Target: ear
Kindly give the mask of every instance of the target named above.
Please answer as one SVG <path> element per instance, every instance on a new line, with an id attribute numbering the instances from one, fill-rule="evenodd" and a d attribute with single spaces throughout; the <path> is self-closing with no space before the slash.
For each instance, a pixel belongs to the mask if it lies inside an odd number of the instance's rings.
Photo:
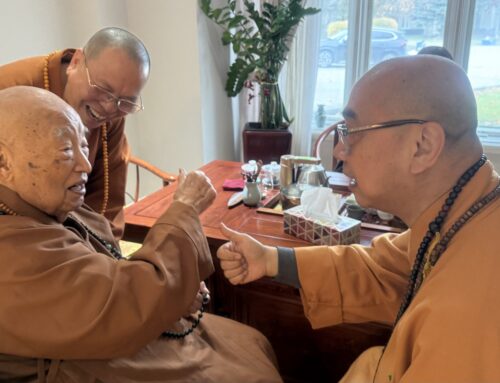
<path id="1" fill-rule="evenodd" d="M 80 64 L 80 63 L 84 61 L 84 56 L 83 51 L 81 48 L 77 48 L 79 49 L 76 49 L 70 62 L 66 70 L 67 74 L 71 72 L 76 70 Z"/>
<path id="2" fill-rule="evenodd" d="M 446 138 L 444 129 L 438 122 L 427 122 L 419 126 L 418 134 L 416 137 L 416 144 L 410 167 L 411 174 L 419 174 L 434 166 L 443 150 Z"/>
<path id="3" fill-rule="evenodd" d="M 12 179 L 12 156 L 10 151 L 4 143 L 0 142 L 0 181 L 3 185 L 3 183 Z"/>

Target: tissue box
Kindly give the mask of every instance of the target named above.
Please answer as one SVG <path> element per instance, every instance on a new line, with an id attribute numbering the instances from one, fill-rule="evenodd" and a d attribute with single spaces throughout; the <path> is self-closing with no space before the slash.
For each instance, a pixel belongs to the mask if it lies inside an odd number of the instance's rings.
<path id="1" fill-rule="evenodd" d="M 299 238 L 310 242 L 315 245 L 329 245 L 327 246 L 347 244 L 359 243 L 360 237 L 361 222 L 352 218 L 341 216 L 338 222 L 334 224 L 333 220 L 322 220 L 306 218 L 303 213 L 302 206 L 299 206 L 283 211 L 284 219 L 284 229 L 285 233 L 293 235 Z"/>

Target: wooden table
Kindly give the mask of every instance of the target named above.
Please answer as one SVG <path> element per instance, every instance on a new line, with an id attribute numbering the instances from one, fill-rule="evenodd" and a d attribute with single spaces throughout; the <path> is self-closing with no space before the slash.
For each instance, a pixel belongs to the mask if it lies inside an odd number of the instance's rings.
<path id="1" fill-rule="evenodd" d="M 389 327 L 374 323 L 341 325 L 313 331 L 303 313 L 299 292 L 297 289 L 277 283 L 267 278 L 241 286 L 231 286 L 224 277 L 216 260 L 216 272 L 208 282 L 212 294 L 211 311 L 253 326 L 266 335 L 272 344 L 277 356 L 281 372 L 286 382 L 332 382 L 338 380 L 358 354 L 370 346 L 384 344 L 389 334 Z M 200 218 L 214 259 L 216 250 L 226 241 L 219 228 L 221 222 L 234 229 L 251 235 L 267 245 L 294 247 L 311 245 L 283 232 L 283 217 L 258 213 L 255 208 L 249 208 L 243 205 L 228 210 L 227 202 L 233 192 L 223 191 L 222 186 L 225 179 L 240 178 L 240 163 L 216 160 L 200 168 L 209 176 L 218 194 L 214 204 L 203 213 Z M 149 229 L 172 201 L 176 186 L 173 184 L 150 195 L 125 209 L 125 219 L 126 223 L 124 240 L 142 242 Z M 362 229 L 361 243 L 368 244 L 374 236 L 381 233 L 376 231 Z"/>

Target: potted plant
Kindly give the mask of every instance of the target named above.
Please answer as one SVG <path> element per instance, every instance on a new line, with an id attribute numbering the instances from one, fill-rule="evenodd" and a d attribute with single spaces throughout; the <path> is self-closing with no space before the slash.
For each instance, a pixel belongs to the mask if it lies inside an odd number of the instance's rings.
<path id="1" fill-rule="evenodd" d="M 223 28 L 222 39 L 222 45 L 231 45 L 236 57 L 229 69 L 225 89 L 229 97 L 237 96 L 244 87 L 254 89 L 254 82 L 259 83 L 260 109 L 260 123 L 248 123 L 243 134 L 244 148 L 249 148 L 244 139 L 253 134 L 244 134 L 249 131 L 260 130 L 285 131 L 288 138 L 288 154 L 291 147 L 291 134 L 287 129 L 292 121 L 288 116 L 279 90 L 278 79 L 281 70 L 287 58 L 288 51 L 297 26 L 305 16 L 317 13 L 320 9 L 303 6 L 304 0 L 284 0 L 264 1 L 261 12 L 256 10 L 254 2 L 250 0 L 243 0 L 244 10 L 236 10 L 237 0 L 227 0 L 226 5 L 218 8 L 212 7 L 212 0 L 200 0 L 201 9 L 210 19 Z M 279 156 L 285 153 L 277 153 L 272 160 L 279 160 Z M 263 139 L 258 138 L 258 145 L 262 147 Z M 272 140 L 276 145 L 275 134 Z M 264 152 L 269 151 L 261 147 Z"/>

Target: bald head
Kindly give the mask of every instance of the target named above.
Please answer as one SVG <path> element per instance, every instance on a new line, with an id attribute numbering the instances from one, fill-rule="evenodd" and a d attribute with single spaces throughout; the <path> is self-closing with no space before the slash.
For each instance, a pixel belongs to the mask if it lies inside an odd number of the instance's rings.
<path id="1" fill-rule="evenodd" d="M 97 58 L 104 49 L 113 48 L 122 50 L 127 53 L 128 56 L 142 67 L 148 78 L 150 66 L 150 60 L 148 52 L 144 44 L 138 37 L 123 29 L 115 27 L 108 27 L 100 30 L 91 37 L 84 48 L 85 55 L 90 60 Z"/>
<path id="2" fill-rule="evenodd" d="M 453 61 L 441 57 L 428 55 L 413 56 L 398 58 L 382 62 L 374 67 L 363 76 L 353 89 L 351 99 L 363 100 L 363 104 L 369 109 L 362 111 L 354 111 L 360 113 L 372 114 L 378 117 L 377 121 L 368 121 L 374 123 L 400 119 L 419 119 L 438 122 L 444 129 L 448 139 L 454 140 L 465 135 L 475 135 L 477 124 L 477 110 L 473 90 L 465 72 Z"/>
<path id="3" fill-rule="evenodd" d="M 61 129 L 59 125 L 53 124 L 54 120 L 59 121 L 67 120 L 76 125 L 81 124 L 78 114 L 63 100 L 56 95 L 50 92 L 39 88 L 24 86 L 17 86 L 0 90 L 0 143 L 6 145 L 11 148 L 22 149 L 27 146 L 31 146 L 35 144 L 39 138 L 52 134 L 59 134 Z"/>
<path id="4" fill-rule="evenodd" d="M 85 128 L 75 110 L 56 95 L 39 88 L 25 86 L 8 88 L 0 91 L 0 184 L 16 193 L 21 200 L 62 222 L 69 212 L 82 205 L 85 192 L 85 183 L 91 168 L 88 158 L 88 146 L 85 134 Z"/>

